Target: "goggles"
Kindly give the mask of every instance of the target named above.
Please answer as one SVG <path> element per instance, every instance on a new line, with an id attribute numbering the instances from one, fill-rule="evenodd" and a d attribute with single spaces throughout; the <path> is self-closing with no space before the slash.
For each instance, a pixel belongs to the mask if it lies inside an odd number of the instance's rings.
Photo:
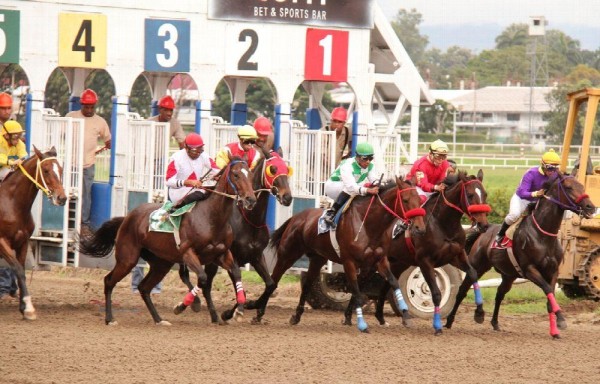
<path id="1" fill-rule="evenodd" d="M 371 161 L 375 158 L 374 157 L 373 155 L 360 155 L 359 154 L 358 159 L 365 161 Z"/>
<path id="2" fill-rule="evenodd" d="M 557 171 L 559 169 L 559 165 L 551 164 L 543 164 L 543 168 L 546 170 L 551 171 Z"/>
<path id="3" fill-rule="evenodd" d="M 186 150 L 192 152 L 199 153 L 203 152 L 203 145 L 201 146 L 194 146 L 194 147 L 186 145 Z"/>
<path id="4" fill-rule="evenodd" d="M 437 153 L 433 152 L 433 158 L 437 160 L 446 160 L 447 158 L 447 154 L 439 153 Z"/>
<path id="5" fill-rule="evenodd" d="M 252 145 L 256 143 L 256 140 L 254 139 L 244 139 L 243 141 L 242 139 L 242 144 L 248 145 Z"/>

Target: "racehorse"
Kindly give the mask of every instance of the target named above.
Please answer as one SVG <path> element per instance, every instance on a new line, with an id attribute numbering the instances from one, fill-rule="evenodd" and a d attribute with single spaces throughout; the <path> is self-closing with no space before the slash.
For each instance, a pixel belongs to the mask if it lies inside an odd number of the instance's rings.
<path id="1" fill-rule="evenodd" d="M 43 153 L 33 146 L 35 155 L 25 160 L 19 169 L 8 174 L 0 185 L 0 234 L 0 256 L 6 260 L 16 275 L 19 289 L 19 309 L 25 319 L 30 320 L 35 320 L 37 316 L 27 288 L 24 269 L 29 241 L 35 227 L 31 212 L 31 208 L 39 189 L 43 191 L 53 204 L 63 206 L 67 200 L 62 184 L 62 167 L 56 157 L 56 150 L 53 146 L 49 151 Z"/>
<path id="2" fill-rule="evenodd" d="M 292 325 L 298 324 L 304 309 L 306 297 L 314 281 L 318 278 L 322 266 L 329 260 L 343 265 L 347 282 L 355 299 L 359 331 L 368 332 L 368 326 L 362 317 L 362 307 L 363 301 L 357 279 L 358 270 L 365 271 L 378 271 L 394 287 L 397 300 L 406 306 L 401 295 L 397 281 L 391 272 L 388 261 L 381 246 L 382 233 L 394 219 L 399 218 L 407 222 L 416 236 L 424 231 L 423 210 L 420 206 L 420 200 L 413 183 L 397 178 L 395 183 L 380 190 L 379 195 L 370 197 L 358 197 L 351 204 L 347 212 L 341 217 L 334 233 L 317 235 L 318 223 L 322 209 L 307 209 L 293 216 L 274 232 L 271 238 L 271 243 L 276 249 L 277 261 L 272 274 L 274 285 L 266 289 L 256 302 L 248 302 L 247 308 L 257 308 L 258 312 L 255 322 L 260 322 L 265 312 L 269 298 L 283 274 L 305 253 L 310 259 L 306 280 L 302 285 L 302 291 L 295 315 L 289 320 Z M 332 238 L 337 243 L 334 248 Z"/>
<path id="3" fill-rule="evenodd" d="M 190 305 L 199 291 L 207 289 L 207 277 L 201 265 L 216 263 L 229 272 L 235 274 L 238 301 L 242 304 L 245 300 L 239 268 L 235 264 L 229 248 L 232 242 L 233 235 L 228 220 L 234 205 L 228 202 L 229 198 L 241 199 L 245 208 L 251 209 L 256 202 L 250 179 L 251 173 L 246 162 L 234 157 L 221 172 L 221 176 L 211 195 L 205 201 L 197 203 L 188 213 L 183 216 L 179 230 L 180 243 L 177 243 L 174 234 L 168 233 L 149 231 L 149 217 L 152 212 L 160 208 L 160 204 L 144 204 L 131 211 L 127 216 L 114 218 L 108 221 L 89 236 L 84 236 L 79 243 L 79 251 L 94 257 L 105 257 L 115 247 L 116 266 L 104 277 L 106 306 L 105 321 L 109 326 L 117 323 L 113 320 L 111 297 L 114 286 L 135 267 L 140 257 L 147 261 L 150 266 L 149 272 L 139 284 L 138 289 L 155 323 L 159 325 L 171 325 L 161 319 L 151 299 L 150 291 L 163 278 L 175 263 L 185 263 L 198 277 L 198 285 L 187 293 L 183 302 L 177 306 Z"/>
<path id="4" fill-rule="evenodd" d="M 434 307 L 433 325 L 436 335 L 441 334 L 442 330 L 440 306 L 441 300 L 441 292 L 437 284 L 435 268 L 450 264 L 466 272 L 472 276 L 476 276 L 476 272 L 468 262 L 467 255 L 464 250 L 465 242 L 465 233 L 461 224 L 461 218 L 465 213 L 482 231 L 488 228 L 487 214 L 491 209 L 486 203 L 487 194 L 482 184 L 483 173 L 480 169 L 477 175 L 468 176 L 466 172 L 460 171 L 456 174 L 448 176 L 443 182 L 448 186 L 445 190 L 430 197 L 423 206 L 426 212 L 425 221 L 425 231 L 424 236 L 408 237 L 406 233 L 393 239 L 390 230 L 384 232 L 384 244 L 394 277 L 398 277 L 410 266 L 419 266 L 430 290 Z M 381 325 L 386 325 L 383 313 L 383 309 L 389 286 L 385 283 L 378 298 L 375 315 Z M 346 324 L 351 324 L 352 309 L 350 304 L 345 312 Z"/>
<path id="5" fill-rule="evenodd" d="M 267 207 L 270 195 L 274 196 L 281 205 L 288 206 L 292 203 L 292 196 L 290 187 L 287 180 L 292 171 L 278 153 L 273 151 L 263 151 L 263 156 L 256 166 L 253 179 L 253 189 L 258 193 L 256 206 L 251 210 L 238 206 L 230 216 L 229 223 L 233 230 L 234 238 L 230 249 L 238 266 L 250 263 L 265 283 L 266 287 L 270 287 L 274 284 L 269 273 L 263 252 L 269 241 L 269 233 L 266 221 Z M 210 288 L 219 267 L 215 264 L 205 265 L 205 271 L 208 277 L 208 293 L 210 296 Z M 232 318 L 235 310 L 240 314 L 244 309 L 236 304 L 232 309 L 225 312 L 220 316 L 224 321 Z M 188 287 L 192 288 L 187 271 L 182 264 L 180 268 L 180 275 Z M 212 323 L 218 322 L 218 318 L 214 307 L 209 307 Z M 199 305 L 199 298 L 195 297 L 194 303 Z"/>
<path id="6" fill-rule="evenodd" d="M 505 294 L 510 290 L 515 279 L 519 277 L 526 278 L 542 289 L 547 297 L 547 310 L 549 315 L 550 335 L 554 338 L 560 338 L 560 329 L 565 329 L 567 324 L 554 295 L 558 274 L 558 269 L 563 259 L 563 251 L 557 238 L 564 211 L 568 210 L 590 219 L 595 213 L 595 207 L 584 190 L 584 186 L 571 176 L 560 174 L 544 184 L 545 193 L 522 220 L 515 232 L 510 247 L 515 256 L 509 256 L 509 248 L 491 247 L 500 226 L 493 226 L 484 233 L 473 233 L 468 236 L 467 247 L 470 262 L 477 271 L 476 277 L 467 274 L 459 289 L 454 307 L 447 318 L 446 327 L 452 328 L 457 309 L 466 295 L 470 285 L 493 267 L 501 276 L 502 281 L 497 290 L 493 315 L 491 322 L 494 330 L 500 330 L 498 319 L 499 309 Z M 475 319 L 478 323 L 483 323 L 485 314 L 482 304 L 477 304 Z"/>

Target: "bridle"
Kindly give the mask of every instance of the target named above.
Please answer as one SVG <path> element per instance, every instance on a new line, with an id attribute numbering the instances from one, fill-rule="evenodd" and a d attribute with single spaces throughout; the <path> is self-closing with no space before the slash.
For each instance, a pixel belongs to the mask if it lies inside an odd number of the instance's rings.
<path id="1" fill-rule="evenodd" d="M 465 207 L 467 209 L 464 210 L 458 206 L 449 201 L 446 196 L 443 189 L 440 194 L 442 197 L 445 204 L 450 207 L 456 210 L 462 214 L 466 214 L 470 218 L 472 222 L 477 221 L 473 215 L 479 213 L 487 213 L 491 212 L 491 207 L 487 204 L 470 204 L 468 198 L 466 190 L 466 186 L 473 183 L 479 183 L 479 179 L 474 179 L 470 180 L 461 182 L 460 201 L 460 205 Z"/>
<path id="2" fill-rule="evenodd" d="M 36 168 L 35 178 L 30 175 L 24 167 L 20 163 L 18 166 L 21 172 L 40 190 L 49 198 L 51 199 L 54 193 L 49 189 L 46 181 L 41 170 L 41 164 L 48 160 L 53 160 L 58 161 L 56 157 L 47 157 L 40 160 L 39 158 L 37 159 Z M 41 179 L 41 184 L 37 181 L 38 177 Z"/>

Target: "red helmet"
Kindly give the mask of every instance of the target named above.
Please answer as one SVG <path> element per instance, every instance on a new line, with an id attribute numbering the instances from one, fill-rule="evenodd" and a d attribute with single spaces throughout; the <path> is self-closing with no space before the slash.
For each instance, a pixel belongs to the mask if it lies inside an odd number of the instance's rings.
<path id="1" fill-rule="evenodd" d="M 189 133 L 185 139 L 185 142 L 186 146 L 193 148 L 199 147 L 204 145 L 203 139 L 202 138 L 199 134 L 195 133 Z"/>
<path id="2" fill-rule="evenodd" d="M 346 122 L 347 118 L 347 112 L 345 108 L 341 107 L 337 107 L 332 110 L 331 115 L 331 120 L 334 120 Z"/>
<path id="3" fill-rule="evenodd" d="M 98 98 L 96 92 L 90 89 L 86 89 L 81 93 L 80 102 L 82 104 L 96 104 L 98 100 Z"/>
<path id="4" fill-rule="evenodd" d="M 0 107 L 12 107 L 12 97 L 8 94 L 4 92 L 3 92 L 1 93 L 0 94 Z"/>
<path id="5" fill-rule="evenodd" d="M 161 98 L 158 103 L 158 106 L 164 108 L 173 110 L 174 108 L 175 110 L 175 103 L 172 97 L 168 95 L 166 95 Z"/>
<path id="6" fill-rule="evenodd" d="M 267 135 L 273 132 L 272 131 L 270 120 L 265 117 L 260 117 L 255 120 L 253 125 L 256 131 L 259 135 Z"/>

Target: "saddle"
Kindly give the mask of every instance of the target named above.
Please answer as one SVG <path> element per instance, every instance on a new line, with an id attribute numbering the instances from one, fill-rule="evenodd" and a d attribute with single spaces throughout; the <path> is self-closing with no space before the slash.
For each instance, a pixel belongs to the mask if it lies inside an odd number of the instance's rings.
<path id="1" fill-rule="evenodd" d="M 342 214 L 348 209 L 355 196 L 351 196 L 347 201 L 336 214 L 334 218 L 334 225 L 331 226 L 323 219 L 327 212 L 327 209 L 324 209 L 321 215 L 318 220 L 318 227 L 317 225 L 318 234 L 322 234 L 336 229 Z"/>
<path id="2" fill-rule="evenodd" d="M 195 206 L 196 202 L 193 202 L 182 207 L 170 214 L 167 213 L 169 209 L 173 206 L 173 202 L 167 200 L 160 208 L 152 212 L 149 216 L 149 231 L 171 233 L 175 233 L 176 229 L 178 232 L 183 215 L 191 210 Z"/>
<path id="3" fill-rule="evenodd" d="M 523 220 L 528 214 L 525 214 L 520 216 L 518 220 L 507 229 L 504 237 L 500 243 L 498 243 L 494 240 L 492 243 L 491 248 L 496 249 L 503 249 L 512 248 L 512 243 L 514 235 L 519 226 Z"/>

